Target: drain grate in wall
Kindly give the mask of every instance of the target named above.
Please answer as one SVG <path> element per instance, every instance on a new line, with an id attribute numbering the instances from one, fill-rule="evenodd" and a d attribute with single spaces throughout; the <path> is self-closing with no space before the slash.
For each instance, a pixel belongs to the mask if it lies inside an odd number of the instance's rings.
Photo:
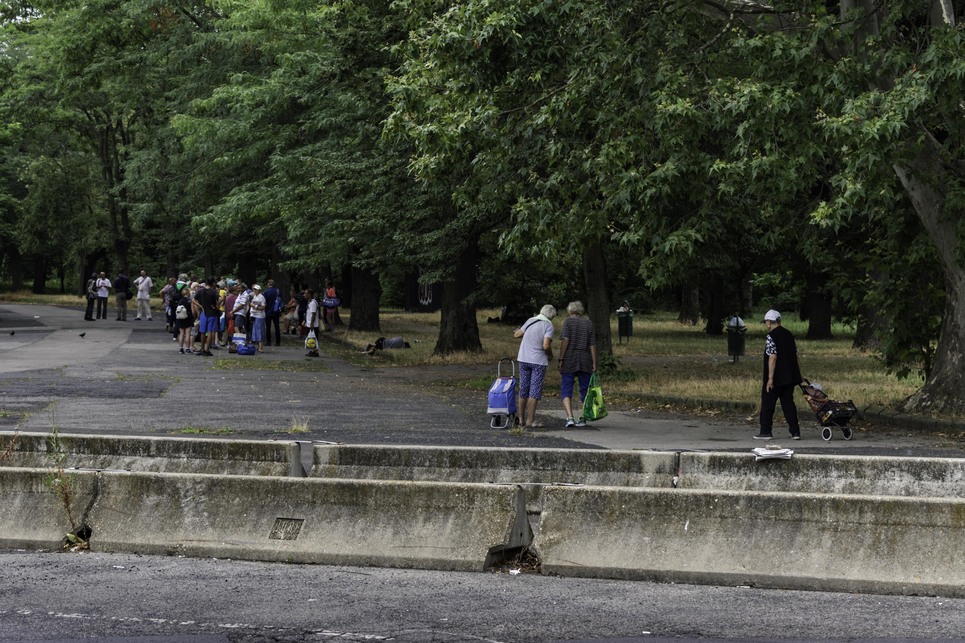
<path id="1" fill-rule="evenodd" d="M 269 535 L 269 539 L 280 540 L 296 540 L 298 536 L 304 521 L 303 519 L 283 518 L 277 517 Z"/>

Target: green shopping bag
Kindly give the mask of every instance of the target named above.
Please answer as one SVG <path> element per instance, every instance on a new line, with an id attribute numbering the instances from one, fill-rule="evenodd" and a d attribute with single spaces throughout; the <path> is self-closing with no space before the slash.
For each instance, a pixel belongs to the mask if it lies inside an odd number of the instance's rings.
<path id="1" fill-rule="evenodd" d="M 589 387 L 584 402 L 582 413 L 583 419 L 587 421 L 593 421 L 601 419 L 607 416 L 608 412 L 604 400 L 601 386 L 597 374 L 593 373 L 590 378 Z"/>

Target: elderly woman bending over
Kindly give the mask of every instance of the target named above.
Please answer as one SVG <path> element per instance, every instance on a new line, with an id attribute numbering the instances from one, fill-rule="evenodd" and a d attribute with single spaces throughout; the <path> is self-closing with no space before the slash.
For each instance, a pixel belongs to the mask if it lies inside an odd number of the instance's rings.
<path id="1" fill-rule="evenodd" d="M 519 372 L 518 407 L 521 415 L 520 422 L 525 427 L 537 428 L 543 426 L 536 422 L 536 410 L 538 402 L 542 398 L 543 385 L 549 361 L 553 359 L 552 340 L 555 330 L 551 320 L 556 316 L 556 308 L 551 305 L 544 305 L 540 312 L 514 331 L 514 337 L 522 338 L 517 357 Z"/>

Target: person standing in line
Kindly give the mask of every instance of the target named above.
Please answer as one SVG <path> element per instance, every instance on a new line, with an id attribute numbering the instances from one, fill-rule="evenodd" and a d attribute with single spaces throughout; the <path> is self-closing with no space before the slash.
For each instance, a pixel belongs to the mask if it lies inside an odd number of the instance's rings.
<path id="1" fill-rule="evenodd" d="M 120 270 L 113 283 L 113 287 L 115 291 L 115 299 L 117 311 L 116 321 L 127 321 L 127 310 L 128 292 L 131 286 L 131 282 L 128 276 Z"/>
<path id="2" fill-rule="evenodd" d="M 196 297 L 201 309 L 200 316 L 199 332 L 201 336 L 201 355 L 206 356 L 213 356 L 211 349 L 215 342 L 220 320 L 220 314 L 218 310 L 218 304 L 220 296 L 213 277 L 208 277 L 198 291 Z"/>
<path id="3" fill-rule="evenodd" d="M 234 320 L 234 332 L 248 334 L 248 327 L 247 323 L 248 313 L 248 307 L 250 299 L 250 292 L 244 283 L 239 282 L 237 285 L 237 294 L 232 312 L 232 316 Z"/>
<path id="4" fill-rule="evenodd" d="M 97 281 L 97 307 L 96 319 L 107 319 L 109 290 L 112 286 L 111 280 L 107 278 L 105 272 L 100 272 Z"/>
<path id="5" fill-rule="evenodd" d="M 585 317 L 585 310 L 581 301 L 573 301 L 568 304 L 567 309 L 568 316 L 564 321 L 561 333 L 561 340 L 558 366 L 561 376 L 561 392 L 562 404 L 566 413 L 566 427 L 582 427 L 587 425 L 582 416 L 576 419 L 572 407 L 572 394 L 575 378 L 578 379 L 581 406 L 587 393 L 591 376 L 597 369 L 597 351 L 594 327 L 592 321 Z"/>
<path id="6" fill-rule="evenodd" d="M 84 320 L 89 321 L 94 321 L 94 317 L 93 317 L 95 304 L 97 300 L 97 282 L 98 276 L 96 272 L 93 272 L 86 284 L 86 307 Z"/>
<path id="7" fill-rule="evenodd" d="M 335 328 L 335 317 L 338 306 L 337 301 L 337 294 L 331 279 L 325 279 L 325 290 L 323 300 L 323 318 L 326 332 L 333 332 Z"/>
<path id="8" fill-rule="evenodd" d="M 317 342 L 318 329 L 319 325 L 319 307 L 314 295 L 314 291 L 307 288 L 304 292 L 304 297 L 306 301 L 306 311 L 304 321 L 305 335 L 314 330 Z M 320 356 L 317 348 L 310 349 L 306 356 L 315 357 Z"/>
<path id="9" fill-rule="evenodd" d="M 778 400 L 789 426 L 791 440 L 800 440 L 800 429 L 797 410 L 794 399 L 795 387 L 803 381 L 800 369 L 795 340 L 791 332 L 781 325 L 781 314 L 772 308 L 765 314 L 763 322 L 768 330 L 765 340 L 765 347 L 763 365 L 763 380 L 761 396 L 760 431 L 753 439 L 772 440 L 773 418 Z"/>
<path id="10" fill-rule="evenodd" d="M 134 280 L 134 285 L 136 289 L 136 315 L 134 319 L 138 321 L 145 317 L 149 321 L 153 321 L 150 304 L 151 290 L 153 287 L 153 280 L 147 274 L 145 270 L 141 270 L 139 277 Z"/>
<path id="11" fill-rule="evenodd" d="M 166 283 L 159 292 L 164 310 L 166 325 L 166 332 L 171 332 L 172 328 L 175 324 L 174 319 L 173 304 L 176 297 L 175 277 L 167 278 Z"/>
<path id="12" fill-rule="evenodd" d="M 296 288 L 292 287 L 288 301 L 284 308 L 283 315 L 283 331 L 286 335 L 291 334 L 298 334 L 298 297 L 302 295 L 297 292 Z"/>
<path id="13" fill-rule="evenodd" d="M 556 316 L 556 308 L 548 304 L 543 306 L 539 314 L 531 318 L 519 328 L 514 330 L 514 337 L 521 338 L 517 359 L 519 370 L 518 406 L 521 425 L 530 428 L 539 428 L 543 425 L 536 422 L 536 411 L 538 403 L 542 396 L 543 386 L 549 361 L 553 359 L 552 340 L 555 330 L 551 320 Z"/>
<path id="14" fill-rule="evenodd" d="M 266 342 L 270 346 L 272 342 L 272 327 L 274 327 L 275 342 L 275 346 L 280 346 L 281 329 L 280 326 L 280 318 L 284 309 L 284 301 L 280 290 L 276 287 L 273 279 L 268 279 L 266 288 L 263 294 L 265 301 L 265 306 Z"/>
<path id="15" fill-rule="evenodd" d="M 297 303 L 297 316 L 299 333 L 303 335 L 307 333 L 307 328 L 305 323 L 308 301 L 304 293 L 309 291 L 307 289 L 304 291 L 296 291 L 295 295 L 295 299 Z"/>
<path id="16" fill-rule="evenodd" d="M 257 345 L 258 352 L 264 352 L 264 345 L 266 330 L 265 319 L 266 321 L 266 299 L 262 292 L 261 285 L 255 284 L 252 287 L 252 295 L 250 303 L 251 333 L 251 341 Z"/>
<path id="17" fill-rule="evenodd" d="M 188 285 L 183 285 L 174 299 L 175 317 L 178 335 L 179 351 L 182 354 L 191 354 L 193 351 L 193 332 L 194 320 L 192 304 Z"/>

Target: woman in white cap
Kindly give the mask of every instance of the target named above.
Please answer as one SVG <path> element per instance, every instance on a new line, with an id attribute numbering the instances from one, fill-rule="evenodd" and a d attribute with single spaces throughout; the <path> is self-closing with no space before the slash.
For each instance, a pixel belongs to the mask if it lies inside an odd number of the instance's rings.
<path id="1" fill-rule="evenodd" d="M 252 298 L 250 302 L 251 334 L 251 341 L 257 345 L 258 352 L 263 352 L 266 329 L 265 323 L 266 313 L 266 300 L 262 293 L 261 285 L 255 284 L 252 287 Z"/>

